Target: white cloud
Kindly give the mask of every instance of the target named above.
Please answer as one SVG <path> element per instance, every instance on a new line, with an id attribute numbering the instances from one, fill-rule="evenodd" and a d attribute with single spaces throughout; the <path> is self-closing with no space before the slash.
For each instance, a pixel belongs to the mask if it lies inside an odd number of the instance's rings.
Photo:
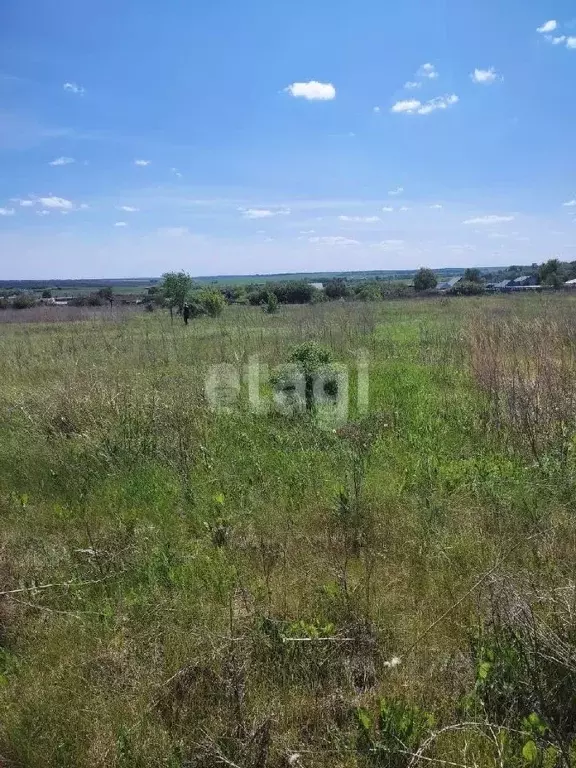
<path id="1" fill-rule="evenodd" d="M 75 94 L 82 95 L 85 93 L 85 89 L 81 86 L 75 83 L 70 82 L 66 82 L 63 86 L 64 90 Z"/>
<path id="2" fill-rule="evenodd" d="M 51 196 L 49 197 L 44 197 L 38 198 L 38 202 L 42 207 L 50 209 L 73 210 L 75 206 L 73 202 L 69 200 L 59 197 Z"/>
<path id="3" fill-rule="evenodd" d="M 459 99 L 457 95 L 451 94 L 432 99 L 420 107 L 417 111 L 418 114 L 423 115 L 429 114 L 434 111 L 439 109 L 442 110 L 447 109 L 448 107 L 458 103 Z"/>
<path id="4" fill-rule="evenodd" d="M 151 161 L 143 159 L 137 159 L 134 161 L 134 165 L 144 167 L 150 165 Z"/>
<path id="5" fill-rule="evenodd" d="M 558 45 L 564 43 L 567 39 L 565 35 L 560 35 L 562 36 L 547 36 L 546 39 L 554 45 Z M 566 46 L 570 47 L 568 44 Z"/>
<path id="6" fill-rule="evenodd" d="M 417 77 L 433 79 L 437 79 L 439 75 L 435 68 L 434 64 L 426 63 L 421 65 L 416 74 Z"/>
<path id="7" fill-rule="evenodd" d="M 177 168 L 173 167 L 169 170 L 178 178 L 182 178 L 182 173 L 179 172 Z"/>
<path id="8" fill-rule="evenodd" d="M 388 195 L 391 196 L 397 196 L 403 193 L 404 192 L 404 188 L 400 186 L 396 188 L 388 191 Z"/>
<path id="9" fill-rule="evenodd" d="M 27 199 L 12 198 L 11 201 L 17 203 L 22 207 L 31 207 L 35 204 L 33 200 Z"/>
<path id="10" fill-rule="evenodd" d="M 140 209 L 136 207 L 124 205 L 120 206 L 117 206 L 117 210 L 123 211 L 126 212 L 138 212 Z"/>
<path id="11" fill-rule="evenodd" d="M 499 215 L 484 215 L 486 216 L 477 217 L 466 220 L 463 223 L 467 225 L 488 225 L 492 224 L 509 222 L 514 220 L 515 216 Z"/>
<path id="12" fill-rule="evenodd" d="M 395 239 L 387 239 L 389 240 L 384 240 L 378 243 L 373 244 L 373 246 L 384 250 L 401 250 L 405 244 L 405 240 Z"/>
<path id="13" fill-rule="evenodd" d="M 78 208 L 81 210 L 88 210 L 90 206 L 88 204 L 84 203 L 83 203 L 78 206 Z"/>
<path id="14" fill-rule="evenodd" d="M 181 237 L 190 233 L 188 227 L 167 227 L 158 229 L 157 233 L 162 236 L 171 237 Z"/>
<path id="15" fill-rule="evenodd" d="M 433 204 L 428 207 L 433 210 L 439 210 L 443 208 L 444 207 L 440 204 Z"/>
<path id="16" fill-rule="evenodd" d="M 336 88 L 330 83 L 323 83 L 316 81 L 311 81 L 307 82 L 295 82 L 283 90 L 296 98 L 304 98 L 308 100 L 331 100 L 335 98 L 336 94 Z"/>
<path id="17" fill-rule="evenodd" d="M 309 242 L 314 244 L 327 245 L 331 246 L 332 245 L 342 246 L 353 245 L 359 245 L 359 242 L 356 240 L 340 236 L 317 236 L 309 238 Z"/>
<path id="18" fill-rule="evenodd" d="M 393 113 L 399 113 L 406 112 L 411 114 L 417 111 L 421 106 L 421 102 L 418 100 L 412 99 L 410 100 L 402 100 L 397 102 L 392 106 L 391 111 Z"/>
<path id="19" fill-rule="evenodd" d="M 410 210 L 410 208 L 406 206 L 401 206 L 399 209 L 400 212 L 405 212 Z"/>
<path id="20" fill-rule="evenodd" d="M 249 209 L 239 208 L 238 210 L 241 212 L 244 218 L 253 219 L 257 219 L 268 218 L 281 215 L 290 215 L 290 209 L 279 209 L 275 210 L 265 209 L 254 209 L 256 208 Z"/>
<path id="21" fill-rule="evenodd" d="M 405 90 L 406 89 L 416 89 L 421 88 L 422 83 L 417 81 L 407 81 L 404 85 Z"/>
<path id="22" fill-rule="evenodd" d="M 49 163 L 50 166 L 62 166 L 70 164 L 75 163 L 75 159 L 74 158 L 66 157 L 59 157 L 50 162 Z"/>
<path id="23" fill-rule="evenodd" d="M 375 223 L 380 221 L 380 218 L 377 216 L 362 216 L 354 215 L 356 216 L 344 215 L 340 215 L 339 220 L 344 222 L 363 223 Z"/>
<path id="24" fill-rule="evenodd" d="M 576 36 L 571 36 L 566 39 L 566 47 L 570 49 L 576 49 Z"/>
<path id="25" fill-rule="evenodd" d="M 3 217 L 12 216 L 15 214 L 15 211 L 16 210 L 2 207 L 0 209 L 0 216 L 5 216 Z"/>
<path id="26" fill-rule="evenodd" d="M 491 84 L 498 80 L 502 79 L 500 75 L 498 75 L 493 66 L 488 69 L 480 69 L 476 68 L 470 76 L 473 82 L 479 84 Z"/>
<path id="27" fill-rule="evenodd" d="M 313 234 L 315 233 L 315 230 L 311 229 L 313 230 L 308 230 L 300 231 L 300 235 Z"/>
<path id="28" fill-rule="evenodd" d="M 564 207 L 576 207 L 576 199 L 572 199 L 564 203 L 563 204 Z"/>
<path id="29" fill-rule="evenodd" d="M 427 102 L 423 103 L 417 100 L 404 100 L 396 103 L 391 107 L 391 112 L 396 113 L 401 113 L 426 115 L 436 110 L 443 110 L 457 103 L 459 100 L 458 95 L 453 94 L 446 95 L 432 99 Z"/>
<path id="30" fill-rule="evenodd" d="M 381 108 L 379 106 L 375 106 L 373 109 L 373 110 L 375 113 L 379 113 L 381 112 Z"/>
<path id="31" fill-rule="evenodd" d="M 44 216 L 50 215 L 50 211 L 48 210 L 37 210 L 36 213 L 37 215 Z"/>
<path id="32" fill-rule="evenodd" d="M 548 33 L 552 32 L 556 30 L 558 25 L 556 20 L 550 20 L 546 22 L 540 27 L 538 27 L 536 31 L 540 33 Z"/>
<path id="33" fill-rule="evenodd" d="M 114 224 L 115 227 L 124 227 L 129 226 L 126 224 L 128 223 L 123 221 L 119 221 Z"/>
<path id="34" fill-rule="evenodd" d="M 383 212 L 389 213 L 394 211 L 394 208 L 389 206 L 384 206 L 382 209 Z"/>

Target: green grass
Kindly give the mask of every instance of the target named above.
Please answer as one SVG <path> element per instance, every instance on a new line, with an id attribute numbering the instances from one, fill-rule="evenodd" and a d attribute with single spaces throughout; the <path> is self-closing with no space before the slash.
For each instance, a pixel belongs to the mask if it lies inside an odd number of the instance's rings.
<path id="1" fill-rule="evenodd" d="M 51 325 L 8 324 L 0 332 L 0 508 L 3 524 L 0 561 L 0 603 L 0 762 L 22 766 L 284 766 L 294 753 L 303 766 L 404 766 L 434 731 L 423 757 L 465 765 L 527 765 L 527 703 L 546 725 L 533 744 L 545 765 L 566 764 L 574 736 L 554 712 L 554 700 L 571 709 L 545 664 L 536 694 L 525 695 L 529 636 L 496 611 L 512 591 L 552 628 L 569 654 L 576 635 L 571 605 L 576 557 L 573 454 L 550 445 L 537 463 L 504 414 L 496 424 L 489 397 L 472 372 L 473 331 L 518 321 L 546 325 L 576 317 L 575 299 L 564 296 L 499 297 L 283 307 L 277 317 L 249 307 L 229 307 L 219 319 L 200 318 L 186 327 L 158 311 L 114 323 L 103 320 Z M 310 339 L 324 345 L 351 370 L 349 426 L 324 429 L 315 417 L 251 413 L 243 380 L 238 407 L 228 414 L 210 411 L 203 387 L 211 365 L 227 363 L 243 371 L 252 355 L 271 368 L 287 362 L 294 346 Z M 357 413 L 355 361 L 358 350 L 369 354 L 369 416 Z M 521 641 L 524 654 L 506 669 L 496 663 Z M 574 426 L 565 420 L 561 439 L 570 443 Z"/>

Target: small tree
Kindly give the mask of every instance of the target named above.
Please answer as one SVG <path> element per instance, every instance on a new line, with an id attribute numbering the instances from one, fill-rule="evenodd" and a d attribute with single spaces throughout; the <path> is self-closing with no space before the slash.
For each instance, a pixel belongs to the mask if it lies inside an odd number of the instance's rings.
<path id="1" fill-rule="evenodd" d="M 264 305 L 264 311 L 268 314 L 276 314 L 278 311 L 278 298 L 274 292 L 269 292 L 267 295 L 266 302 Z"/>
<path id="2" fill-rule="evenodd" d="M 46 289 L 42 291 L 42 298 L 44 299 L 48 299 L 52 298 L 52 294 L 50 290 Z"/>
<path id="3" fill-rule="evenodd" d="M 423 291 L 435 289 L 438 281 L 433 271 L 429 268 L 422 267 L 418 271 L 414 279 L 414 287 L 416 291 Z"/>
<path id="4" fill-rule="evenodd" d="M 467 268 L 464 273 L 463 280 L 467 282 L 476 283 L 482 283 L 482 279 L 480 270 L 476 268 Z"/>
<path id="5" fill-rule="evenodd" d="M 109 302 L 112 307 L 114 298 L 113 293 L 113 289 L 109 285 L 105 287 L 98 290 L 97 294 L 100 298 Z"/>
<path id="6" fill-rule="evenodd" d="M 170 311 L 171 318 L 173 319 L 173 311 L 175 307 L 181 312 L 186 298 L 192 287 L 192 277 L 183 271 L 179 272 L 170 272 L 162 275 L 162 282 L 160 287 L 165 301 Z"/>
<path id="7" fill-rule="evenodd" d="M 346 298 L 350 294 L 350 290 L 346 282 L 343 278 L 336 278 L 328 281 L 325 286 L 325 294 L 330 299 Z"/>
<path id="8" fill-rule="evenodd" d="M 201 292 L 198 298 L 198 302 L 201 306 L 206 314 L 212 317 L 216 317 L 221 314 L 225 306 L 225 300 L 223 296 L 219 291 L 207 289 L 207 290 Z"/>

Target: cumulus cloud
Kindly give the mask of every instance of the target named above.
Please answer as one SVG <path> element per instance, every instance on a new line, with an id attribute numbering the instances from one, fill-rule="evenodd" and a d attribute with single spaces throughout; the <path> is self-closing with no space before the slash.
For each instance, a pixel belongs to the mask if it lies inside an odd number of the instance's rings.
<path id="1" fill-rule="evenodd" d="M 309 100 L 333 100 L 336 95 L 336 90 L 332 83 L 323 83 L 316 81 L 311 81 L 307 82 L 294 82 L 283 90 L 296 98 L 303 98 Z"/>
<path id="2" fill-rule="evenodd" d="M 144 159 L 136 159 L 133 163 L 137 166 L 144 167 L 150 165 L 151 161 Z"/>
<path id="3" fill-rule="evenodd" d="M 125 205 L 121 205 L 123 206 L 117 206 L 117 210 L 123 211 L 126 212 L 138 212 L 140 209 L 136 207 Z"/>
<path id="4" fill-rule="evenodd" d="M 459 102 L 459 97 L 455 94 L 449 94 L 442 96 L 431 99 L 427 102 L 423 103 L 418 100 L 403 100 L 395 103 L 391 109 L 391 113 L 400 113 L 426 115 L 438 110 L 444 110 L 453 105 Z"/>
<path id="5" fill-rule="evenodd" d="M 281 215 L 290 215 L 290 209 L 259 209 L 253 208 L 249 209 L 239 208 L 238 210 L 241 212 L 244 218 L 253 219 L 257 219 L 268 218 Z"/>
<path id="6" fill-rule="evenodd" d="M 571 36 L 567 38 L 566 39 L 566 47 L 570 49 L 576 49 L 576 36 Z"/>
<path id="7" fill-rule="evenodd" d="M 309 242 L 315 244 L 333 246 L 338 246 L 359 245 L 359 242 L 356 240 L 340 236 L 316 236 L 309 238 Z"/>
<path id="8" fill-rule="evenodd" d="M 421 65 L 416 74 L 418 77 L 432 79 L 437 79 L 439 75 L 435 68 L 434 64 L 426 63 Z"/>
<path id="9" fill-rule="evenodd" d="M 128 222 L 121 221 L 117 221 L 119 222 L 115 222 L 114 226 L 117 227 L 124 227 L 128 226 L 127 223 Z"/>
<path id="10" fill-rule="evenodd" d="M 475 217 L 464 221 L 463 223 L 467 225 L 487 225 L 499 223 L 504 223 L 508 222 L 513 221 L 515 217 L 510 215 L 484 215 L 486 216 Z"/>
<path id="11" fill-rule="evenodd" d="M 470 76 L 473 82 L 477 84 L 491 84 L 497 81 L 502 79 L 500 75 L 499 76 L 494 67 L 490 67 L 489 69 L 480 69 L 476 68 L 471 74 Z"/>
<path id="12" fill-rule="evenodd" d="M 400 186 L 396 188 L 388 191 L 388 195 L 391 196 L 397 196 L 403 193 L 404 192 L 404 188 Z"/>
<path id="13" fill-rule="evenodd" d="M 82 95 L 85 93 L 85 89 L 81 86 L 76 83 L 71 82 L 67 82 L 62 85 L 64 90 L 75 94 Z"/>
<path id="14" fill-rule="evenodd" d="M 15 213 L 15 209 L 11 208 L 0 207 L 0 216 L 6 217 L 9 216 L 13 216 Z"/>
<path id="15" fill-rule="evenodd" d="M 357 215 L 353 216 L 347 215 L 340 215 L 339 220 L 344 222 L 363 223 L 375 223 L 380 221 L 380 218 L 377 216 L 361 216 Z"/>
<path id="16" fill-rule="evenodd" d="M 75 159 L 68 157 L 59 157 L 48 163 L 51 166 L 62 166 L 75 163 Z"/>
<path id="17" fill-rule="evenodd" d="M 392 106 L 391 111 L 393 113 L 403 113 L 401 112 L 413 113 L 417 111 L 422 105 L 419 100 L 412 99 L 410 100 L 401 100 L 397 102 Z"/>
<path id="18" fill-rule="evenodd" d="M 539 33 L 548 33 L 552 32 L 556 30 L 558 25 L 556 20 L 550 20 L 546 22 L 535 30 Z"/>
<path id="19" fill-rule="evenodd" d="M 76 207 L 72 201 L 59 197 L 51 196 L 49 197 L 42 197 L 38 198 L 37 202 L 43 207 L 49 209 L 72 210 Z"/>
<path id="20" fill-rule="evenodd" d="M 558 45 L 563 43 L 567 41 L 567 39 L 565 35 L 560 35 L 562 36 L 547 36 L 547 38 L 546 39 L 554 45 Z M 567 42 L 567 47 L 571 47 L 568 44 Z"/>
<path id="21" fill-rule="evenodd" d="M 572 200 L 567 201 L 564 203 L 563 204 L 564 207 L 576 207 L 576 199 L 572 199 Z"/>

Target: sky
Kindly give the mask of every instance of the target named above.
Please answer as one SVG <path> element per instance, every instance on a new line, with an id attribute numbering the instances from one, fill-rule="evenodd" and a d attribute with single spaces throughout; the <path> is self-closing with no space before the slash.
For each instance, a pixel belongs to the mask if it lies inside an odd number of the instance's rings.
<path id="1" fill-rule="evenodd" d="M 530 264 L 554 257 L 576 261 L 576 8 L 572 0 L 400 0 L 294 0 L 284 3 L 255 0 L 164 0 L 53 0 L 0 0 L 0 279 L 156 276 L 175 268 L 202 275 Z"/>

